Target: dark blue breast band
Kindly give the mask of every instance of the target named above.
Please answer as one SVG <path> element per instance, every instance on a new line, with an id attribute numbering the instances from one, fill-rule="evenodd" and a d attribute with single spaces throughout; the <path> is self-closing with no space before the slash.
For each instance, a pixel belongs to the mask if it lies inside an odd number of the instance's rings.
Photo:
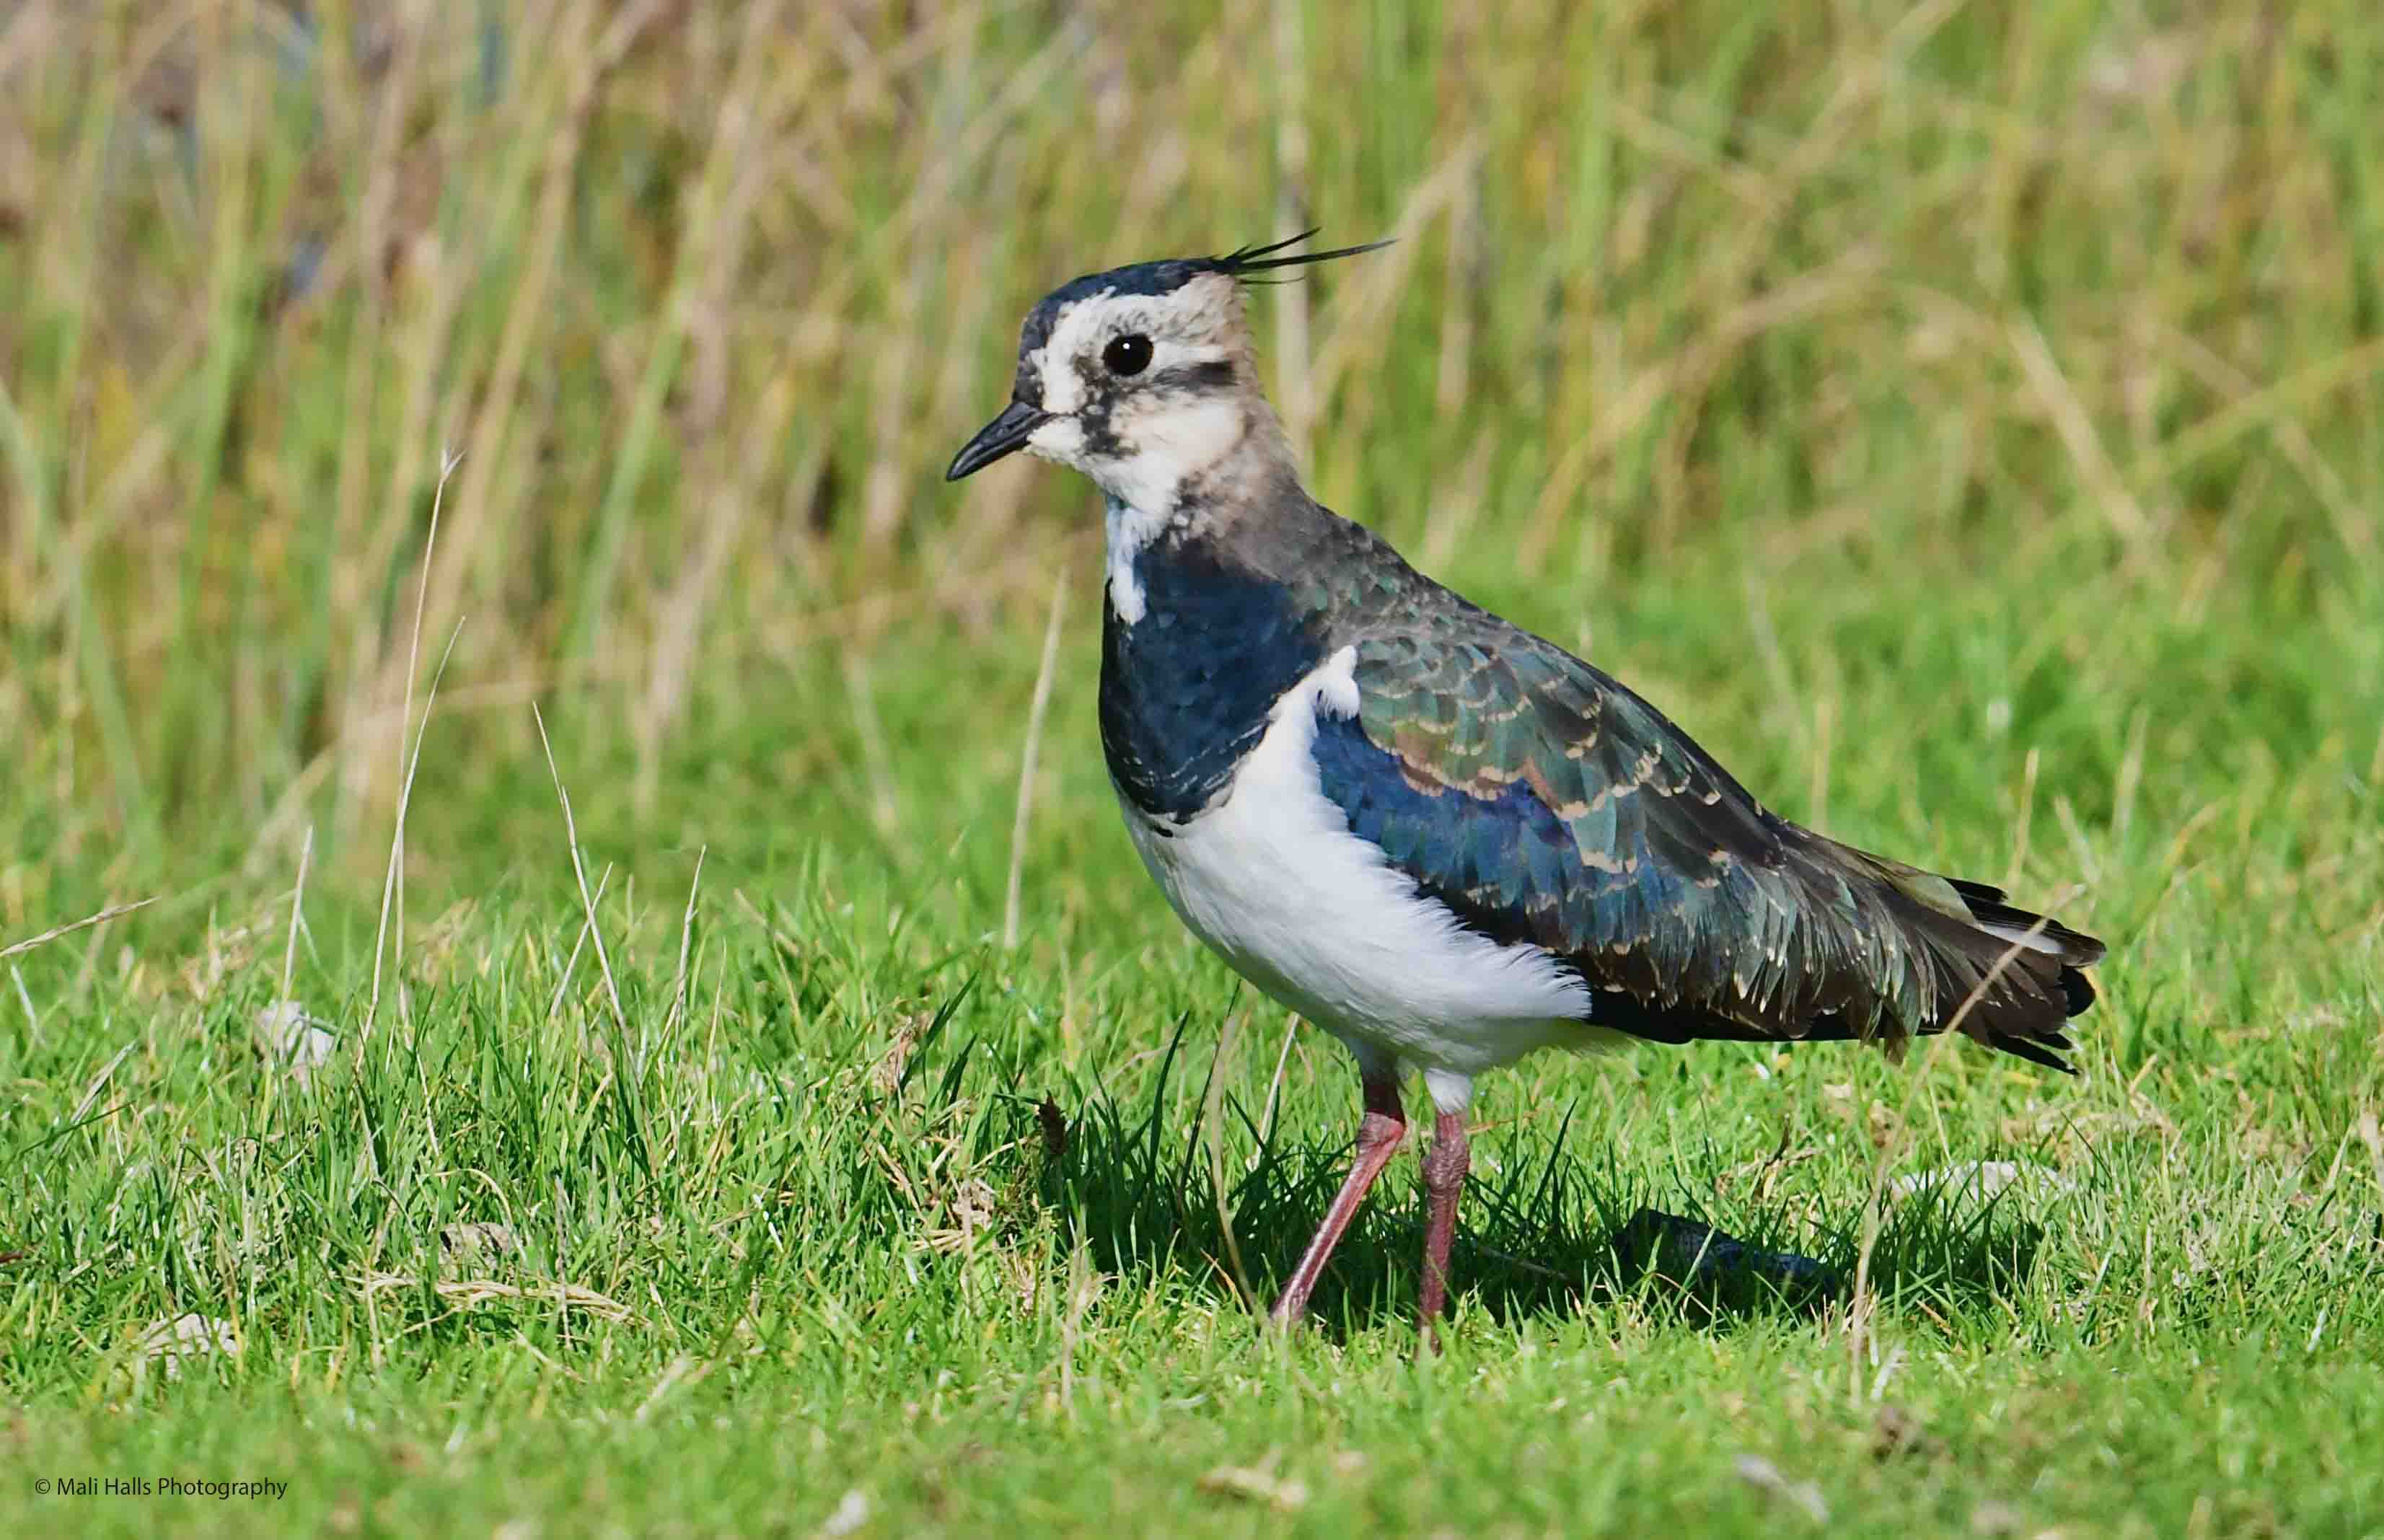
<path id="1" fill-rule="evenodd" d="M 1280 584 L 1249 571 L 1203 541 L 1181 537 L 1156 541 L 1137 555 L 1132 568 L 1145 602 L 1142 616 L 1130 627 L 1118 616 L 1113 602 L 1105 610 L 1099 716 L 1104 751 L 1111 775 L 1129 802 L 1146 814 L 1184 822 L 1211 803 L 1262 735 L 1273 704 L 1325 657 L 1322 625 Z"/>

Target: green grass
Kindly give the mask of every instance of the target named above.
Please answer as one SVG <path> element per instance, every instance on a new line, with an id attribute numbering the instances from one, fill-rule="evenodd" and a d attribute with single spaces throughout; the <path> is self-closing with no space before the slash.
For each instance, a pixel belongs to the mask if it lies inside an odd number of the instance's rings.
<path id="1" fill-rule="evenodd" d="M 2384 1534 L 2384 190 L 2371 148 L 2384 28 L 2365 7 L 1619 6 L 510 6 L 493 40 L 458 6 L 385 49 L 393 7 L 353 0 L 311 47 L 278 6 L 22 6 L 1 28 L 0 492 L 0 1382 L 12 1533 L 728 1533 L 1233 1532 Z M 1315 1331 L 1286 1342 L 1252 1323 L 1336 1181 L 1356 1111 L 1348 1065 L 1184 937 L 1116 827 L 1092 729 L 1098 534 L 1090 491 L 1038 466 L 940 486 L 940 466 L 1001 398 L 1016 317 L 1051 282 L 1118 259 L 1232 245 L 1304 217 L 1399 245 L 1260 301 L 1261 342 L 1319 491 L 1465 591 L 1621 673 L 1782 810 L 1864 845 L 2012 886 L 2113 943 L 2071 1081 L 1952 1045 L 1911 1056 L 1727 1046 L 1530 1062 L 1484 1085 L 1445 1354 L 1411 1333 L 1421 1196 L 1403 1160 L 1335 1265 Z M 1695 1298 L 1618 1266 L 1608 1237 L 1642 1205 L 1702 1219 L 1860 1278 L 1821 1301 Z M 2056 1174 L 1987 1203 L 1894 1198 L 1895 1177 L 1992 1159 Z M 37 1479 L 281 1480 L 279 1502 L 43 1495 Z M 258 1013 L 292 998 L 336 1040 L 304 1084 L 258 1046 Z M 225 1323 L 237 1348 L 166 1372 L 143 1334 L 186 1313 Z M 1064 597 L 1024 843 L 1012 838 L 1054 580 Z M 384 886 L 416 731 L 421 741 L 384 937 Z M 137 898 L 151 905 L 19 950 L 46 929 Z"/>

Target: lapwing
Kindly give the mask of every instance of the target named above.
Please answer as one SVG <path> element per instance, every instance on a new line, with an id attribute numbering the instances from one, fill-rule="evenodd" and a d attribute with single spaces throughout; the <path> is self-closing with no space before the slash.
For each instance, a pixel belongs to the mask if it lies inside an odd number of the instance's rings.
<path id="1" fill-rule="evenodd" d="M 1599 669 L 1418 573 L 1381 538 L 1312 499 L 1259 379 L 1243 291 L 1270 274 L 1374 248 L 1290 254 L 1306 236 L 1215 256 L 1144 262 L 1075 279 L 1046 295 L 1024 320 L 1010 403 L 950 463 L 956 480 L 1022 449 L 1086 475 L 1106 498 L 1107 575 L 1098 717 L 1106 762 L 1134 847 L 1182 922 L 1243 977 L 1345 1045 L 1358 1062 L 1363 1106 L 1352 1167 L 1273 1308 L 1279 1321 L 1300 1318 L 1339 1238 L 1406 1133 L 1401 1081 L 1419 1072 L 1437 1114 L 1422 1166 L 1427 1201 L 1420 1307 L 1427 1329 L 1446 1308 L 1449 1250 L 1469 1157 L 1464 1118 L 1477 1076 L 1544 1048 L 1600 1049 L 1638 1042 L 1857 1040 L 1894 1050 L 1915 1037 L 1955 1030 L 1986 1047 L 2064 1071 L 2065 1022 L 2089 1008 L 2100 941 L 2008 902 L 2004 891 L 1862 851 L 1780 817 L 1655 707 Z"/>

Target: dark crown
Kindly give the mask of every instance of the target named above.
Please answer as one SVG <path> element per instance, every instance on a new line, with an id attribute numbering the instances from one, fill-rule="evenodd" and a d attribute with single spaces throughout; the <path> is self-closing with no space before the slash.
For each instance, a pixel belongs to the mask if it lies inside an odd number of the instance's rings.
<path id="1" fill-rule="evenodd" d="M 1391 243 L 1388 239 L 1329 251 L 1284 255 L 1287 249 L 1311 238 L 1320 227 L 1313 227 L 1292 237 L 1270 243 L 1248 245 L 1223 255 L 1157 260 L 1135 264 L 1077 278 L 1048 293 L 1028 317 L 1021 338 L 1021 354 L 1030 353 L 1045 344 L 1060 313 L 1074 302 L 1106 293 L 1154 296 L 1172 292 L 1198 277 L 1220 274 L 1246 283 L 1281 281 L 1258 276 L 1273 270 L 1313 265 L 1374 251 Z"/>

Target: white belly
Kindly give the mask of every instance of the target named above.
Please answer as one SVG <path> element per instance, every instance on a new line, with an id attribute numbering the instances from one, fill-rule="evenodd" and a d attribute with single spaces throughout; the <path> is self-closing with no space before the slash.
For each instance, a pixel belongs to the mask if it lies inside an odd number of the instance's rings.
<path id="1" fill-rule="evenodd" d="M 1148 867 L 1184 923 L 1252 984 L 1354 1047 L 1425 1070 L 1437 1101 L 1462 1105 L 1468 1078 L 1552 1043 L 1588 1048 L 1614 1035 L 1585 1025 L 1592 999 L 1583 985 L 1535 947 L 1500 944 L 1463 927 L 1369 843 L 1350 834 L 1344 813 L 1322 795 L 1312 753 L 1317 712 L 1355 713 L 1354 650 L 1345 649 L 1288 692 L 1271 714 L 1271 726 L 1220 801 L 1183 826 L 1151 819 L 1123 802 L 1127 826 Z"/>

